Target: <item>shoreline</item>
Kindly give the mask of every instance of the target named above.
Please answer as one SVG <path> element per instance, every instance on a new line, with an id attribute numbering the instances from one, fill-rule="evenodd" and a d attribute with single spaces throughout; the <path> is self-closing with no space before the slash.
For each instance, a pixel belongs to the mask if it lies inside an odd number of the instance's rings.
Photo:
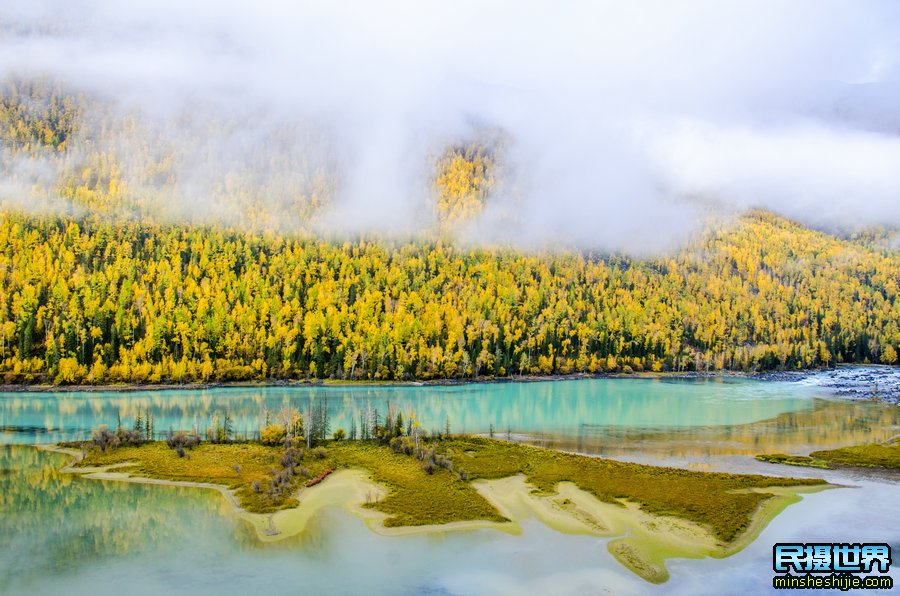
<path id="1" fill-rule="evenodd" d="M 268 513 L 253 513 L 241 507 L 233 489 L 221 484 L 191 481 L 171 480 L 132 475 L 126 471 L 112 471 L 131 467 L 135 462 L 126 462 L 94 467 L 78 467 L 74 465 L 84 458 L 79 450 L 54 445 L 37 444 L 31 447 L 44 451 L 66 455 L 72 458 L 59 472 L 91 480 L 124 482 L 138 484 L 206 489 L 218 491 L 233 508 L 234 513 L 253 526 L 261 542 L 274 542 L 286 539 L 301 533 L 310 519 L 324 507 L 340 506 L 364 521 L 370 530 L 382 536 L 400 536 L 481 529 L 494 529 L 513 534 L 522 533 L 514 522 L 494 522 L 487 520 L 468 520 L 445 523 L 402 526 L 384 526 L 383 521 L 391 515 L 362 506 L 382 499 L 389 493 L 389 489 L 371 478 L 371 473 L 363 469 L 349 468 L 337 470 L 312 487 L 302 487 L 293 494 L 299 503 L 295 506 Z M 347 498 L 336 489 L 349 489 L 353 498 Z"/>
<path id="2" fill-rule="evenodd" d="M 570 535 L 588 535 L 607 539 L 607 550 L 618 562 L 649 583 L 662 584 L 670 578 L 665 562 L 673 558 L 726 558 L 739 552 L 756 540 L 764 528 L 787 507 L 802 500 L 802 495 L 840 487 L 835 485 L 798 486 L 755 488 L 745 490 L 772 495 L 758 505 L 747 527 L 731 541 L 723 542 L 701 524 L 672 516 L 647 513 L 636 503 L 623 498 L 617 503 L 605 502 L 570 481 L 558 482 L 549 493 L 538 491 L 522 473 L 500 478 L 473 481 L 473 487 L 509 521 L 466 520 L 447 523 L 388 527 L 383 522 L 390 516 L 367 506 L 389 496 L 390 489 L 374 480 L 369 471 L 357 468 L 341 468 L 313 487 L 302 487 L 294 493 L 296 506 L 269 513 L 251 513 L 241 507 L 233 489 L 215 483 L 169 480 L 133 475 L 124 470 L 134 463 L 126 462 L 94 467 L 74 467 L 84 457 L 81 451 L 56 445 L 35 445 L 38 449 L 67 455 L 73 458 L 59 471 L 91 480 L 183 487 L 216 490 L 231 505 L 232 513 L 252 526 L 259 541 L 265 543 L 277 542 L 302 534 L 310 521 L 324 508 L 338 507 L 363 521 L 370 531 L 382 536 L 437 535 L 456 531 L 495 530 L 512 535 L 522 535 L 524 522 L 533 519 L 558 532 Z"/>
<path id="3" fill-rule="evenodd" d="M 711 371 L 608 373 L 580 373 L 549 375 L 529 375 L 498 377 L 479 377 L 468 379 L 442 379 L 395 381 L 351 380 L 332 379 L 298 380 L 230 381 L 225 382 L 180 384 L 165 383 L 78 385 L 32 384 L 0 384 L 0 393 L 65 393 L 171 391 L 195 391 L 224 388 L 334 387 L 432 387 L 516 383 L 532 383 L 597 379 L 705 379 L 734 378 L 782 381 L 799 381 L 821 372 L 860 369 L 900 370 L 900 365 L 849 363 L 830 367 L 824 367 L 796 370 L 780 370 L 750 372 L 726 369 Z"/>

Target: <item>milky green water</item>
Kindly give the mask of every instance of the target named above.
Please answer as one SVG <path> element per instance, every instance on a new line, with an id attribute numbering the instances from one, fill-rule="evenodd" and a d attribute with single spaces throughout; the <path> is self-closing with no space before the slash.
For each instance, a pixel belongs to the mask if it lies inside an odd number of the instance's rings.
<path id="1" fill-rule="evenodd" d="M 229 412 L 239 429 L 252 434 L 268 410 L 273 412 L 287 406 L 302 410 L 313 401 L 326 401 L 333 427 L 345 426 L 367 407 L 387 412 L 388 402 L 403 412 L 414 409 L 427 428 L 450 424 L 455 432 L 494 432 L 594 453 L 645 455 L 664 463 L 669 458 L 737 457 L 775 445 L 796 451 L 817 446 L 857 442 L 857 436 L 887 436 L 898 429 L 897 409 L 871 403 L 836 400 L 805 384 L 740 380 L 699 380 L 600 379 L 595 380 L 473 385 L 450 387 L 316 387 L 120 393 L 0 394 L 0 594 L 91 594 L 124 589 L 129 595 L 168 593 L 217 594 L 373 593 L 573 593 L 728 593 L 765 590 L 771 579 L 769 570 L 772 542 L 825 533 L 836 540 L 900 542 L 900 530 L 892 520 L 897 484 L 854 478 L 858 488 L 811 495 L 779 517 L 748 550 L 728 560 L 672 562 L 672 581 L 658 589 L 632 575 L 606 552 L 605 540 L 559 534 L 534 521 L 519 537 L 488 530 L 427 536 L 383 537 L 371 533 L 361 521 L 339 510 L 327 510 L 304 536 L 271 545 L 262 545 L 215 491 L 92 481 L 58 473 L 65 458 L 25 446 L 85 437 L 97 424 L 129 423 L 138 411 L 153 413 L 158 431 L 206 426 L 213 414 Z M 794 475 L 820 473 L 790 468 Z"/>
<path id="2" fill-rule="evenodd" d="M 0 393 L 0 442 L 32 444 L 84 438 L 99 424 L 130 424 L 138 414 L 152 413 L 159 433 L 171 429 L 206 429 L 215 414 L 230 415 L 237 430 L 252 434 L 258 430 L 268 410 L 272 416 L 286 407 L 305 411 L 311 403 L 326 402 L 332 426 L 347 429 L 367 406 L 384 416 L 390 406 L 406 414 L 414 410 L 426 429 L 443 429 L 448 421 L 453 432 L 487 433 L 492 425 L 497 433 L 511 432 L 572 437 L 587 430 L 604 427 L 624 429 L 668 429 L 747 424 L 789 412 L 808 411 L 815 407 L 813 388 L 782 383 L 768 383 L 743 379 L 681 380 L 639 379 L 594 379 L 590 380 L 433 386 L 215 388 L 205 390 L 71 393 Z"/>

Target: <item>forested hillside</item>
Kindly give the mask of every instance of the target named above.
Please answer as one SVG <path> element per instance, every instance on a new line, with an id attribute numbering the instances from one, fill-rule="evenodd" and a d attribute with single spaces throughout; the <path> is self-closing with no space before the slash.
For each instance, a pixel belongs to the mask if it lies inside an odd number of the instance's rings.
<path id="1" fill-rule="evenodd" d="M 675 255 L 644 260 L 572 250 L 541 254 L 457 247 L 442 227 L 411 241 L 366 238 L 345 242 L 318 238 L 298 228 L 283 231 L 279 223 L 308 220 L 331 199 L 327 175 L 312 175 L 309 187 L 270 202 L 266 184 L 255 182 L 255 165 L 221 181 L 221 205 L 229 205 L 236 219 L 195 221 L 156 211 L 152 200 L 127 186 L 117 154 L 106 152 L 102 137 L 123 138 L 141 126 L 126 119 L 86 134 L 78 128 L 85 99 L 45 84 L 7 84 L 0 107 L 3 167 L 7 178 L 27 182 L 27 173 L 50 161 L 62 174 L 46 188 L 54 203 L 13 185 L 0 212 L 0 375 L 8 383 L 145 383 L 314 378 L 396 380 L 544 374 L 727 369 L 751 370 L 823 366 L 843 362 L 896 362 L 900 339 L 900 253 L 878 235 L 841 240 L 760 211 L 715 225 Z M 480 212 L 495 181 L 493 148 L 473 145 L 450 148 L 435 161 L 435 214 L 450 226 Z M 148 150 L 128 165 L 162 192 L 175 191 L 171 164 L 185 156 Z M 287 156 L 266 171 L 281 172 L 294 164 Z"/>
<path id="2" fill-rule="evenodd" d="M 760 213 L 748 215 L 734 225 L 709 232 L 701 241 L 672 258 L 643 261 L 576 253 L 526 255 L 508 251 L 463 250 L 441 243 L 335 242 L 209 229 L 4 214 L 0 223 L 0 358 L 6 382 L 51 381 L 73 383 L 196 381 L 275 378 L 420 379 L 611 371 L 793 368 L 862 361 L 895 363 L 900 342 L 899 259 L 896 253 L 880 253 Z"/>

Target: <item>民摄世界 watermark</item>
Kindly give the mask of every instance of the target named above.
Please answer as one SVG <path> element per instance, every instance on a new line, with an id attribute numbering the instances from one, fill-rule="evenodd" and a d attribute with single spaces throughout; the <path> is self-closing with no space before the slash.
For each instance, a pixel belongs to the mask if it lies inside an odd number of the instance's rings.
<path id="1" fill-rule="evenodd" d="M 773 546 L 773 570 L 779 574 L 773 577 L 773 589 L 836 589 L 844 591 L 852 589 L 892 589 L 894 579 L 887 574 L 891 564 L 891 546 L 885 543 L 779 543 Z"/>

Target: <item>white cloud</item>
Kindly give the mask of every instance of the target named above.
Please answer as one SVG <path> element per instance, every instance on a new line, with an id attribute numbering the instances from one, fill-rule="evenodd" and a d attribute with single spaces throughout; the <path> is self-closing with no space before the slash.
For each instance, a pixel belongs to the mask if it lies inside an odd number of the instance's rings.
<path id="1" fill-rule="evenodd" d="M 697 195 L 743 208 L 762 207 L 821 226 L 851 227 L 874 223 L 900 227 L 900 138 L 863 131 L 825 126 L 820 123 L 799 122 L 792 125 L 774 128 L 714 127 L 705 124 L 683 123 L 668 129 L 661 125 L 649 126 L 646 142 L 657 165 L 659 178 L 667 183 L 670 193 L 682 195 Z"/>
<path id="2" fill-rule="evenodd" d="M 697 196 L 731 209 L 759 205 L 821 226 L 900 224 L 900 106 L 897 102 L 900 4 L 889 1 L 582 2 L 516 1 L 255 2 L 158 0 L 147 4 L 103 0 L 6 0 L 1 8 L 7 22 L 0 33 L 0 73 L 47 73 L 151 114 L 176 146 L 201 129 L 182 116 L 194 110 L 200 123 L 210 114 L 250 127 L 245 134 L 206 138 L 205 146 L 228 145 L 197 155 L 183 165 L 193 211 L 209 208 L 206 181 L 220 173 L 223 152 L 236 164 L 270 150 L 267 136 L 253 127 L 313 125 L 325 138 L 300 134 L 287 149 L 290 156 L 308 151 L 334 172 L 340 197 L 327 223 L 342 230 L 405 230 L 419 226 L 427 187 L 427 155 L 449 140 L 471 136 L 478 126 L 501 127 L 508 135 L 506 172 L 512 177 L 495 198 L 496 203 L 470 231 L 472 238 L 544 244 L 569 243 L 632 250 L 663 248 L 684 237 L 700 215 L 690 197 Z M 516 212 L 516 223 L 496 215 L 503 210 Z"/>

